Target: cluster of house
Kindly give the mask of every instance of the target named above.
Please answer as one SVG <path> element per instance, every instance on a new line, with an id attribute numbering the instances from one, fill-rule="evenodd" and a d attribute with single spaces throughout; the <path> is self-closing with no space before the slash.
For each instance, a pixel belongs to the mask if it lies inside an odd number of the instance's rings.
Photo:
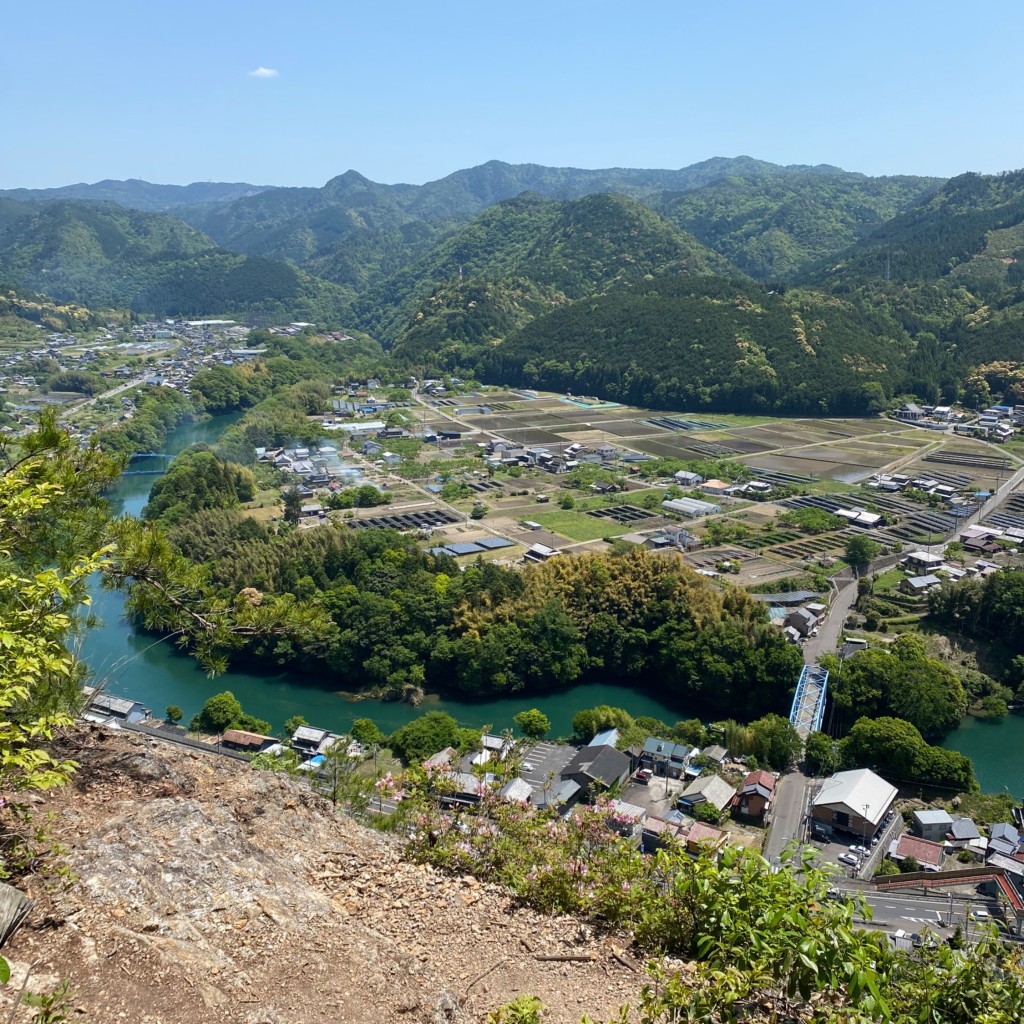
<path id="1" fill-rule="evenodd" d="M 968 414 L 954 410 L 951 406 L 920 405 L 912 401 L 901 405 L 895 412 L 896 418 L 929 429 L 946 430 L 952 424 L 957 433 L 965 433 L 987 438 L 998 443 L 1004 442 L 1013 436 L 1017 428 L 1024 425 L 1024 406 L 996 405 L 984 409 L 974 421 L 967 422 Z"/>
<path id="2" fill-rule="evenodd" d="M 555 475 L 565 474 L 583 465 L 605 466 L 616 462 L 621 452 L 615 446 L 605 443 L 590 447 L 575 443 L 557 448 L 526 446 L 513 440 L 497 438 L 479 445 L 485 462 L 496 466 L 513 467 L 535 467 Z M 609 493 L 617 488 L 611 484 L 593 488 L 602 493 Z"/>
<path id="3" fill-rule="evenodd" d="M 827 614 L 827 608 L 824 604 L 817 602 L 810 602 L 790 609 L 786 613 L 785 618 L 781 620 L 783 633 L 787 640 L 792 643 L 799 643 L 817 634 L 819 629 Z M 780 620 L 773 618 L 773 622 Z"/>
<path id="4" fill-rule="evenodd" d="M 693 816 L 702 805 L 713 808 L 715 818 L 728 813 L 743 821 L 763 825 L 768 818 L 776 786 L 776 776 L 764 770 L 750 772 L 737 789 L 721 776 L 694 763 L 698 755 L 715 766 L 725 763 L 727 751 L 716 744 L 702 750 L 658 737 L 649 737 L 642 746 L 618 750 L 619 731 L 612 729 L 597 734 L 588 745 L 580 748 L 544 743 L 543 764 L 524 763 L 520 775 L 503 782 L 487 766 L 508 756 L 508 743 L 497 736 L 483 736 L 481 750 L 460 757 L 454 748 L 445 748 L 426 760 L 424 767 L 446 783 L 440 799 L 452 806 L 474 805 L 490 790 L 495 790 L 499 799 L 566 814 L 578 803 L 592 801 L 598 794 L 612 790 L 623 794 L 611 804 L 616 829 L 650 851 L 665 845 L 670 838 L 680 841 L 693 852 L 721 849 L 730 834 Z M 657 778 L 683 780 L 686 788 L 673 787 L 674 795 L 661 813 L 653 813 L 649 806 Z"/>
<path id="5" fill-rule="evenodd" d="M 909 575 L 899 583 L 900 592 L 914 596 L 920 596 L 941 585 L 945 579 L 958 580 L 968 576 L 987 576 L 1004 568 L 996 563 L 981 558 L 972 566 L 967 567 L 949 564 L 943 555 L 920 550 L 908 553 L 899 564 Z M 990 543 L 981 539 L 992 535 L 986 528 L 972 527 L 965 530 L 961 536 L 968 539 L 963 541 L 965 549 L 978 553 L 990 550 L 1002 550 L 1000 545 L 985 546 Z"/>
<path id="6" fill-rule="evenodd" d="M 674 482 L 680 486 L 698 490 L 712 498 L 733 497 L 765 497 L 773 491 L 774 485 L 766 481 L 758 480 L 731 483 L 717 479 L 707 479 L 697 472 L 686 470 L 679 470 L 673 476 Z"/>
<path id="7" fill-rule="evenodd" d="M 865 484 L 867 488 L 881 492 L 896 493 L 909 489 L 921 491 L 930 496 L 937 496 L 951 505 L 961 504 L 964 500 L 963 496 L 957 488 L 929 477 L 919 477 L 913 478 L 905 474 L 890 474 L 880 473 L 875 475 Z"/>
<path id="8" fill-rule="evenodd" d="M 359 477 L 359 471 L 356 467 L 344 465 L 340 460 L 338 449 L 330 444 L 311 448 L 302 446 L 271 448 L 259 447 L 255 449 L 257 461 L 294 476 L 309 486 L 327 486 L 334 480 L 342 479 L 351 480 Z"/>
<path id="9" fill-rule="evenodd" d="M 987 836 L 982 834 L 976 823 L 970 817 L 954 817 L 942 809 L 913 810 L 911 818 L 911 831 L 894 840 L 889 849 L 889 857 L 898 863 L 912 856 L 923 871 L 935 872 L 941 870 L 947 857 L 966 852 L 974 862 L 999 870 L 1012 881 L 1016 888 L 1024 895 L 1024 841 L 1016 824 L 1008 822 L 995 823 L 989 827 Z"/>
<path id="10" fill-rule="evenodd" d="M 703 547 L 703 541 L 681 526 L 666 525 L 662 528 L 651 532 L 632 532 L 621 535 L 618 539 L 623 542 L 638 545 L 655 552 L 670 551 L 695 551 Z"/>

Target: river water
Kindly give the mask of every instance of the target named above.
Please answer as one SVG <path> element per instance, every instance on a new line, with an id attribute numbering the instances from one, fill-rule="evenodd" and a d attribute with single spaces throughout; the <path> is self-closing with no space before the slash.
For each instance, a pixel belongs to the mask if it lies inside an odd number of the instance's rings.
<path id="1" fill-rule="evenodd" d="M 123 596 L 108 592 L 96 592 L 93 608 L 102 623 L 84 635 L 81 654 L 94 672 L 95 680 L 111 692 L 141 701 L 159 717 L 170 703 L 181 706 L 188 720 L 211 694 L 230 688 L 248 712 L 269 721 L 277 731 L 287 718 L 299 713 L 313 724 L 336 731 L 346 731 L 355 717 L 371 717 L 386 734 L 427 710 L 445 710 L 465 726 L 491 725 L 496 731 L 510 727 L 515 713 L 536 706 L 551 719 L 553 735 L 569 735 L 573 715 L 582 708 L 605 704 L 625 708 L 635 716 L 652 716 L 670 723 L 693 715 L 680 704 L 613 683 L 594 683 L 553 694 L 487 700 L 478 702 L 430 697 L 418 708 L 399 702 L 351 701 L 326 680 L 292 674 L 265 676 L 234 672 L 212 679 L 191 659 L 177 652 L 172 644 L 136 630 L 123 618 Z M 984 792 L 1008 791 L 1018 798 L 1024 798 L 1024 716 L 1014 715 L 995 720 L 968 719 L 946 738 L 944 745 L 970 756 Z M 181 427 L 169 435 L 164 451 L 173 455 L 194 443 L 214 441 L 242 415 L 236 413 Z M 125 476 L 111 495 L 117 511 L 140 515 L 157 475 Z"/>
<path id="2" fill-rule="evenodd" d="M 135 630 L 123 615 L 124 600 L 121 594 L 97 591 L 92 606 L 101 623 L 83 637 L 81 654 L 94 673 L 94 681 L 113 693 L 141 701 L 159 717 L 171 703 L 184 709 L 186 720 L 199 710 L 209 695 L 230 689 L 249 713 L 270 721 L 277 731 L 289 717 L 300 713 L 311 723 L 336 731 L 347 731 L 355 717 L 372 717 L 386 734 L 427 710 L 445 710 L 465 726 L 491 725 L 496 731 L 511 727 L 514 714 L 535 706 L 551 719 L 553 735 L 570 735 L 572 716 L 582 708 L 605 704 L 627 708 L 634 716 L 647 715 L 671 722 L 689 716 L 681 706 L 614 684 L 591 684 L 554 694 L 486 700 L 477 702 L 429 697 L 418 709 L 401 702 L 347 699 L 327 680 L 291 674 L 264 676 L 235 671 L 212 679 L 190 658 L 177 652 L 173 644 Z M 229 414 L 179 428 L 169 435 L 164 452 L 174 455 L 193 443 L 214 441 L 242 414 Z M 157 475 L 124 476 L 110 496 L 117 512 L 140 515 Z M 147 460 L 139 460 L 132 468 L 144 468 Z"/>

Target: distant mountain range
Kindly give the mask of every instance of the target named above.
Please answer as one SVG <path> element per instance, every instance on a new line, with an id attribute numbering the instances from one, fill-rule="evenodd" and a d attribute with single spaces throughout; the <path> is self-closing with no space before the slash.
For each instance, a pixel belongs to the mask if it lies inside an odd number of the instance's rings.
<path id="1" fill-rule="evenodd" d="M 864 411 L 903 391 L 951 399 L 969 367 L 997 359 L 1024 359 L 1024 172 L 940 179 L 908 176 L 873 178 L 826 165 L 785 167 L 741 157 L 717 158 L 677 170 L 551 168 L 494 161 L 421 185 L 380 185 L 351 170 L 316 188 L 283 188 L 221 183 L 163 186 L 136 181 L 0 192 L 0 281 L 95 308 L 120 306 L 163 315 L 228 313 L 254 319 L 283 316 L 360 328 L 390 347 L 396 356 L 433 369 L 465 368 L 489 376 L 694 407 Z"/>
<path id="2" fill-rule="evenodd" d="M 140 179 L 108 180 L 90 184 L 82 183 L 47 189 L 20 189 L 0 190 L 0 197 L 23 201 L 75 200 L 115 202 L 128 208 L 154 212 L 163 212 L 187 205 L 230 202 L 265 190 L 270 186 L 259 186 L 243 183 L 198 182 L 186 185 L 172 185 L 154 184 Z"/>

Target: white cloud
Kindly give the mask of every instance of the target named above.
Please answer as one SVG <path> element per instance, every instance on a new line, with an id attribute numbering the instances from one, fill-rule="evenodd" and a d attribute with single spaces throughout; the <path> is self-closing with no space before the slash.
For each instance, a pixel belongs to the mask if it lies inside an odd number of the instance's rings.
<path id="1" fill-rule="evenodd" d="M 279 73 L 276 69 L 260 66 L 249 72 L 247 74 L 251 77 L 266 79 L 278 77 Z"/>

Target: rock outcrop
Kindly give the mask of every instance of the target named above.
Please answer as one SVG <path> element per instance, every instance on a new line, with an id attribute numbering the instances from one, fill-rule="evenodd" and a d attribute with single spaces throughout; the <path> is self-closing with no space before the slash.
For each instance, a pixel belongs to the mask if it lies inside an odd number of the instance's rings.
<path id="1" fill-rule="evenodd" d="M 37 903 L 27 922 L 3 950 L 21 976 L 33 964 L 30 980 L 70 978 L 73 1005 L 86 1021 L 146 1024 L 298 1024 L 480 1021 L 490 1010 L 524 992 L 537 994 L 550 1009 L 545 1022 L 573 1024 L 585 1013 L 604 1020 L 624 1002 L 635 1000 L 643 975 L 613 941 L 572 918 L 549 918 L 516 907 L 503 889 L 468 878 L 453 878 L 401 859 L 399 842 L 337 814 L 302 783 L 249 769 L 245 764 L 130 733 L 91 728 L 69 737 L 64 752 L 82 765 L 73 783 L 36 805 L 37 817 L 53 812 L 52 828 L 72 881 L 21 880 Z"/>

